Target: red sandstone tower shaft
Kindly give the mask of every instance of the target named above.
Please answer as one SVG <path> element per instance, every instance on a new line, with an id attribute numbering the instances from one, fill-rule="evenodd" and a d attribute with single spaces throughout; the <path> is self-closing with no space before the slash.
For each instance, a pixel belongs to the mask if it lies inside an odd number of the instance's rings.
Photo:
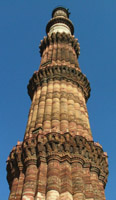
<path id="1" fill-rule="evenodd" d="M 27 125 L 23 142 L 18 142 L 11 152 L 7 162 L 7 178 L 9 183 L 10 191 L 9 200 L 92 200 L 105 200 L 104 189 L 107 181 L 108 171 L 107 155 L 99 144 L 94 142 L 92 137 L 87 110 L 86 103 L 90 95 L 90 85 L 85 75 L 81 72 L 78 61 L 78 57 L 80 53 L 80 49 L 78 41 L 74 36 L 74 28 L 72 23 L 69 19 L 69 13 L 67 9 L 59 7 L 52 12 L 52 18 L 48 23 L 46 29 L 47 36 L 41 41 L 40 47 L 41 61 L 39 69 L 32 77 L 29 82 L 28 88 L 28 92 L 32 102 L 28 118 Z"/>

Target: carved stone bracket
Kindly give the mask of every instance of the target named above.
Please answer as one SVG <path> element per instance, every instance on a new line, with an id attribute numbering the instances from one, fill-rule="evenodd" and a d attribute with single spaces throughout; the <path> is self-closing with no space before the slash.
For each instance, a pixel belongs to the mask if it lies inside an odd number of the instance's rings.
<path id="1" fill-rule="evenodd" d="M 19 169 L 17 159 L 18 155 L 16 155 L 17 149 L 16 151 L 16 147 L 13 147 L 13 148 L 7 160 L 7 179 L 9 184 L 10 190 L 11 188 L 12 182 L 14 178 L 19 176 Z"/>
<path id="2" fill-rule="evenodd" d="M 40 71 L 35 72 L 33 76 L 30 80 L 28 86 L 28 94 L 32 100 L 34 92 L 40 84 L 41 86 L 43 82 L 47 82 L 52 79 L 54 80 L 55 79 L 61 80 L 64 79 L 68 81 L 70 81 L 78 85 L 81 89 L 84 94 L 86 101 L 87 101 L 90 95 L 90 91 L 91 91 L 89 82 L 84 74 L 78 71 L 73 68 L 70 68 L 66 66 L 56 66 L 52 67 L 47 67 L 43 69 L 38 70 Z"/>
<path id="3" fill-rule="evenodd" d="M 99 178 L 103 183 L 105 188 L 105 186 L 107 181 L 108 173 L 108 166 L 107 157 L 100 146 L 96 145 L 93 141 L 88 141 L 83 137 L 78 135 L 74 137 L 69 134 L 68 132 L 62 135 L 60 133 L 56 133 L 52 132 L 53 133 L 49 133 L 46 135 L 35 135 L 32 137 L 25 140 L 22 145 L 20 149 L 21 154 L 19 157 L 19 148 L 17 145 L 15 149 L 12 150 L 12 151 L 7 162 L 8 180 L 10 185 L 12 181 L 11 179 L 10 181 L 11 173 L 13 178 L 17 175 L 17 171 L 19 171 L 19 167 L 18 162 L 20 162 L 23 164 L 23 168 L 27 167 L 28 165 L 33 164 L 39 165 L 40 162 L 47 162 L 51 159 L 56 159 L 60 161 L 60 162 L 67 161 L 71 164 L 72 163 L 76 162 L 81 163 L 83 167 L 91 168 L 90 169 L 90 171 L 97 173 Z"/>
<path id="4" fill-rule="evenodd" d="M 28 139 L 23 142 L 23 148 L 22 146 L 23 150 L 23 156 L 24 162 L 26 167 L 31 164 L 36 164 L 37 159 L 36 152 L 36 139 L 34 138 L 30 138 Z"/>
<path id="5" fill-rule="evenodd" d="M 43 52 L 46 48 L 48 46 L 55 43 L 59 43 L 66 44 L 66 43 L 70 46 L 72 46 L 75 51 L 75 52 L 77 56 L 77 58 L 79 57 L 80 53 L 80 46 L 78 40 L 79 39 L 77 39 L 73 36 L 69 34 L 63 33 L 65 32 L 61 33 L 57 32 L 58 33 L 52 33 L 50 36 L 49 34 L 45 37 L 44 38 L 41 42 L 40 47 L 39 45 L 40 50 L 40 54 L 42 57 Z"/>

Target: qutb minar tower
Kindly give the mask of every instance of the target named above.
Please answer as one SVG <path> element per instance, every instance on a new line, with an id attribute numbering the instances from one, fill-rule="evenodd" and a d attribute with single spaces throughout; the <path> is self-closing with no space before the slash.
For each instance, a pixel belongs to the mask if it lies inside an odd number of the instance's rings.
<path id="1" fill-rule="evenodd" d="M 47 36 L 41 41 L 40 47 L 41 61 L 39 70 L 34 73 L 28 84 L 28 93 L 32 101 L 31 107 L 29 113 L 28 120 L 23 142 L 18 142 L 16 146 L 12 150 L 7 161 L 7 177 L 10 189 L 9 200 L 105 200 L 105 196 L 104 191 L 107 180 L 108 172 L 108 168 L 107 153 L 104 152 L 100 144 L 93 141 L 93 139 L 90 127 L 86 103 L 90 95 L 90 84 L 86 77 L 81 71 L 79 66 L 78 59 L 80 53 L 80 49 L 78 41 L 74 36 L 74 28 L 72 23 L 69 19 L 69 14 L 68 10 L 62 7 L 58 7 L 52 11 L 52 18 L 48 23 L 46 29 Z"/>

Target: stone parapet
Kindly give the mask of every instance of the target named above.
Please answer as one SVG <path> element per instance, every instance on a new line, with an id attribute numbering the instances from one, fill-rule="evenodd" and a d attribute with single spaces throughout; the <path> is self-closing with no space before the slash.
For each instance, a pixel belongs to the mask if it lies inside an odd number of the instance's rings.
<path id="1" fill-rule="evenodd" d="M 61 56 L 64 56 L 64 61 L 66 57 L 66 55 L 67 55 L 70 62 L 70 58 L 69 49 L 73 54 L 73 50 L 74 50 L 76 57 L 77 55 L 76 60 L 79 57 L 80 53 L 80 46 L 78 40 L 79 39 L 77 39 L 73 36 L 72 36 L 69 34 L 63 33 L 65 32 L 61 33 L 57 32 L 58 33 L 52 33 L 50 36 L 49 33 L 46 37 L 45 36 L 43 40 L 41 40 L 41 43 L 39 47 L 40 49 L 40 55 L 43 56 L 43 52 L 45 51 L 47 47 L 52 47 L 52 53 L 55 47 L 57 49 L 56 54 L 56 59 L 54 60 L 63 60 L 63 57 Z M 60 50 L 60 52 L 64 50 L 64 53 L 58 54 L 58 50 Z M 76 58 L 74 58 L 73 63 L 75 59 Z M 56 44 L 56 46 L 53 45 Z M 54 56 L 54 54 L 51 55 Z M 59 43 L 59 47 L 58 45 Z M 67 48 L 68 46 L 68 50 Z M 72 48 L 69 48 L 70 47 Z"/>
<path id="2" fill-rule="evenodd" d="M 102 182 L 105 188 L 107 180 L 108 172 L 108 168 L 107 157 L 104 153 L 101 147 L 95 145 L 93 141 L 87 141 L 84 137 L 80 136 L 76 136 L 74 137 L 68 132 L 62 135 L 58 133 L 52 132 L 46 135 L 40 134 L 42 135 L 36 135 L 31 138 L 26 139 L 22 144 L 21 149 L 22 149 L 21 156 L 21 161 L 23 164 L 23 170 L 24 174 L 27 173 L 27 169 L 29 170 L 30 165 L 30 170 L 34 171 L 31 166 L 38 168 L 41 164 L 41 162 L 47 163 L 48 176 L 47 174 L 48 187 L 47 185 L 48 190 L 54 189 L 60 192 L 60 176 L 59 178 L 61 164 L 65 169 L 68 164 L 71 168 L 71 176 L 64 174 L 64 177 L 72 177 L 71 180 L 67 182 L 68 185 L 70 181 L 72 182 L 74 187 L 73 192 L 69 191 L 70 193 L 81 192 L 81 185 L 80 183 L 78 190 L 76 184 L 75 180 L 81 181 L 82 183 L 86 181 L 86 178 L 83 178 L 83 168 L 88 169 L 90 174 L 93 173 L 97 174 L 98 180 Z M 18 166 L 17 153 L 18 155 L 17 146 L 11 153 L 7 162 L 8 180 L 11 189 L 15 177 L 19 180 L 19 173 L 17 174 L 20 170 Z M 51 182 L 52 176 L 54 181 L 58 181 L 56 185 Z M 75 173 L 77 168 L 79 168 L 77 176 Z M 67 173 L 68 169 L 63 171 Z M 13 177 L 11 181 L 9 177 Z M 66 161 L 67 165 L 64 165 Z M 37 179 L 36 175 L 31 175 L 36 177 Z M 70 186 L 70 187 L 72 191 L 72 186 Z M 62 191 L 64 192 L 68 190 Z M 82 173 L 82 178 L 81 176 Z"/>
<path id="3" fill-rule="evenodd" d="M 90 90 L 91 92 L 90 85 L 90 84 L 85 75 L 81 73 L 81 72 L 69 67 L 65 66 L 56 66 L 50 67 L 49 65 L 45 67 L 47 68 L 40 69 L 39 71 L 35 72 L 31 79 L 30 80 L 28 86 L 28 93 L 31 99 L 33 98 L 34 93 L 37 89 L 38 86 L 42 86 L 42 83 L 46 82 L 46 83 L 50 81 L 48 80 L 53 80 L 54 82 L 55 78 L 57 80 L 63 80 L 63 79 L 69 82 L 76 84 L 81 90 L 85 97 L 86 101 L 87 101 L 90 95 Z"/>

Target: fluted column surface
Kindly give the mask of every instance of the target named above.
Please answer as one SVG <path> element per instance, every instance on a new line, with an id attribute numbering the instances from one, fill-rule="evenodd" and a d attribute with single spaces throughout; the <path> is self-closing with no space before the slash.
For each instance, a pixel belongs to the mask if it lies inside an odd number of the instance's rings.
<path id="1" fill-rule="evenodd" d="M 80 135 L 84 137 L 89 140 L 92 140 L 92 137 L 89 123 L 88 114 L 87 110 L 84 96 L 82 93 L 81 89 L 78 88 L 78 86 L 69 81 L 65 80 L 51 79 L 53 80 L 48 80 L 48 82 L 44 82 L 41 87 L 38 87 L 32 101 L 32 105 L 30 110 L 28 123 L 27 126 L 25 137 L 26 137 L 38 128 L 42 128 L 44 130 L 45 134 L 51 131 L 60 132 L 61 134 L 67 131 L 69 131 L 73 136 L 76 135 Z"/>
<path id="2" fill-rule="evenodd" d="M 103 151 L 102 146 L 98 143 L 94 143 L 90 127 L 88 113 L 86 103 L 90 95 L 90 85 L 85 75 L 81 72 L 78 61 L 78 58 L 80 54 L 80 49 L 78 41 L 73 34 L 74 30 L 72 22 L 69 19 L 69 11 L 61 7 L 55 9 L 53 13 L 53 17 L 49 22 L 46 29 L 47 35 L 41 42 L 40 47 L 41 61 L 39 70 L 34 73 L 28 84 L 28 93 L 32 101 L 28 117 L 28 119 L 23 142 L 18 142 L 16 146 L 11 151 L 7 161 L 7 178 L 9 183 L 10 191 L 9 200 L 92 200 L 105 200 L 104 189 L 107 181 L 108 173 L 108 167 L 107 154 Z M 61 27 L 62 27 L 65 32 L 62 32 Z"/>

